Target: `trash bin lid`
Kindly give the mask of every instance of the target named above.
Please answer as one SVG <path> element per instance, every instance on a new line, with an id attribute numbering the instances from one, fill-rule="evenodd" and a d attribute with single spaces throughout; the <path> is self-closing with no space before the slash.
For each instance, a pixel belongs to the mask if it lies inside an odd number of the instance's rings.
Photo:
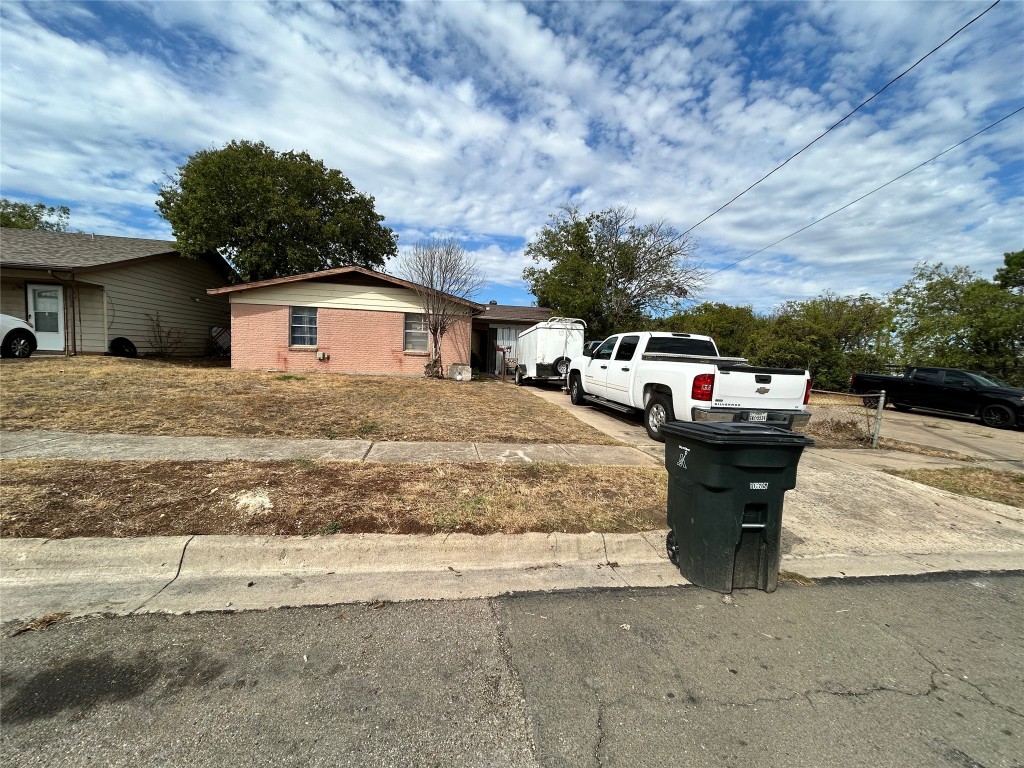
<path id="1" fill-rule="evenodd" d="M 815 441 L 804 436 L 779 427 L 756 423 L 742 422 L 692 422 L 673 421 L 663 424 L 660 431 L 667 436 L 682 438 L 713 444 L 742 445 L 813 446 Z"/>

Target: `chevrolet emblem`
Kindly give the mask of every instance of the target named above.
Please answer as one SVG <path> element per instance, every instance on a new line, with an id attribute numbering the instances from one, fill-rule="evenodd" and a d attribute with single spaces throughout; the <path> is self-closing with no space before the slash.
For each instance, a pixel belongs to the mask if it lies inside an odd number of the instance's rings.
<path id="1" fill-rule="evenodd" d="M 762 394 L 763 395 L 769 393 L 770 389 L 766 387 L 760 387 L 755 390 L 758 394 Z"/>

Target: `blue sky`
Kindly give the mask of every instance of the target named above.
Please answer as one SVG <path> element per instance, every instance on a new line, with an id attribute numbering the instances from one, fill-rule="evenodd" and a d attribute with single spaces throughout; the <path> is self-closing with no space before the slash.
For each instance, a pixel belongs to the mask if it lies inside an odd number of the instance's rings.
<path id="1" fill-rule="evenodd" d="M 171 238 L 170 228 L 155 211 L 156 185 L 196 150 L 221 146 L 232 139 L 261 140 L 278 150 L 304 150 L 343 172 L 375 203 L 406 249 L 423 237 L 455 235 L 475 254 L 489 284 L 478 300 L 528 304 L 533 300 L 521 278 L 524 246 L 565 201 L 588 211 L 626 204 L 644 221 L 663 219 L 680 231 L 688 229 L 804 145 L 990 4 L 986 2 L 616 3 L 204 3 L 5 2 L 0 8 L 0 185 L 6 197 L 71 206 L 73 228 L 105 234 Z M 785 301 L 824 293 L 881 295 L 908 280 L 914 264 L 927 259 L 967 265 L 990 277 L 1006 251 L 1024 248 L 1024 112 L 829 220 L 712 277 L 701 299 L 770 309 Z M 1024 106 L 1024 2 L 1004 1 L 835 131 L 741 199 L 694 230 L 700 260 L 713 272 L 793 232 Z"/>

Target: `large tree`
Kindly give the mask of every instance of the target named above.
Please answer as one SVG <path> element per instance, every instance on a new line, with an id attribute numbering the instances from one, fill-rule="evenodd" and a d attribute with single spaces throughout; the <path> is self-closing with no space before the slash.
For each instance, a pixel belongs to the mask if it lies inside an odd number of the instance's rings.
<path id="1" fill-rule="evenodd" d="M 457 323 L 464 321 L 467 311 L 464 304 L 454 301 L 452 297 L 469 301 L 483 286 L 482 275 L 475 260 L 456 239 L 450 237 L 441 239 L 435 238 L 420 242 L 400 259 L 397 271 L 399 275 L 413 284 L 421 304 L 430 340 L 430 362 L 427 367 L 427 374 L 443 377 L 442 340 Z M 469 339 L 465 338 L 465 361 L 469 362 Z"/>
<path id="2" fill-rule="evenodd" d="M 892 354 L 890 336 L 892 313 L 885 303 L 869 295 L 844 297 L 827 292 L 813 299 L 786 302 L 769 316 L 768 322 L 757 328 L 748 340 L 747 354 L 755 364 L 806 368 L 810 371 L 816 388 L 834 391 L 846 391 L 852 372 L 878 370 L 890 361 Z"/>
<path id="3" fill-rule="evenodd" d="M 984 370 L 1018 384 L 1024 383 L 1024 293 L 1014 291 L 1015 283 L 1010 275 L 1003 285 L 983 279 L 975 272 L 965 267 L 945 267 L 942 263 L 917 265 L 910 280 L 891 294 L 890 303 L 896 314 L 896 332 L 900 343 L 902 362 L 908 365 L 933 365 Z M 1013 268 L 1012 260 L 1007 258 L 1007 268 Z"/>
<path id="4" fill-rule="evenodd" d="M 714 303 L 705 302 L 669 317 L 653 320 L 652 325 L 653 330 L 693 333 L 711 336 L 715 341 L 720 353 L 726 356 L 749 357 L 750 340 L 756 332 L 770 322 L 769 318 L 755 313 L 751 306 L 734 306 L 718 302 Z"/>
<path id="5" fill-rule="evenodd" d="M 537 264 L 524 270 L 524 277 L 540 305 L 551 307 L 560 315 L 583 318 L 588 324 L 589 335 L 596 337 L 637 327 L 649 317 L 679 311 L 684 299 L 692 299 L 704 285 L 705 272 L 695 261 L 695 241 L 678 232 L 663 220 L 647 224 L 637 223 L 636 211 L 621 206 L 583 215 L 574 205 L 565 205 L 527 246 L 526 253 Z"/>
<path id="6" fill-rule="evenodd" d="M 397 252 L 396 233 L 381 224 L 384 218 L 375 211 L 373 197 L 359 192 L 341 172 L 327 167 L 304 152 L 278 152 L 261 142 L 233 141 L 222 148 L 195 152 L 159 190 L 157 209 L 170 222 L 181 253 L 194 258 L 214 250 L 229 259 L 245 281 L 282 277 L 348 265 L 379 268 Z"/>
<path id="7" fill-rule="evenodd" d="M 41 202 L 33 204 L 14 201 L 4 198 L 0 198 L 0 226 L 12 228 L 41 230 L 52 232 L 67 232 L 70 209 L 66 206 L 50 207 Z"/>

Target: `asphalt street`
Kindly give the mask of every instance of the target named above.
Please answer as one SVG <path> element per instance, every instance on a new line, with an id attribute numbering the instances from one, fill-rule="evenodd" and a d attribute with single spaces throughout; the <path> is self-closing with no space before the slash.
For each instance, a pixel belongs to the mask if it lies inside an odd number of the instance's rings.
<path id="1" fill-rule="evenodd" d="M 1019 768 L 1024 760 L 1024 573 L 822 582 L 808 587 L 785 582 L 777 592 L 738 591 L 727 597 L 691 587 L 538 593 L 481 600 L 362 604 L 269 611 L 76 619 L 12 637 L 14 625 L 4 625 L 0 757 L 3 766 L 663 766 L 771 766 Z"/>

